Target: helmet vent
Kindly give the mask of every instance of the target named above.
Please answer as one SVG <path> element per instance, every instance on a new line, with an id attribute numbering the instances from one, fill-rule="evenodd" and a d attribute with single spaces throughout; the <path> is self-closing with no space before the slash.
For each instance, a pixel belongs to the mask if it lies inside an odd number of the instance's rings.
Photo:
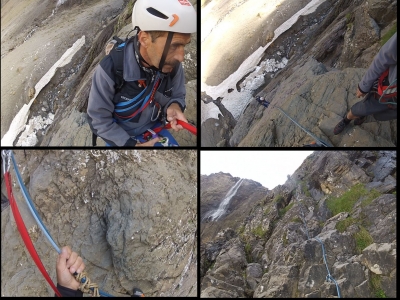
<path id="1" fill-rule="evenodd" d="M 149 13 L 157 17 L 164 19 L 168 19 L 168 17 L 159 11 L 151 7 L 150 7 L 146 9 Z"/>

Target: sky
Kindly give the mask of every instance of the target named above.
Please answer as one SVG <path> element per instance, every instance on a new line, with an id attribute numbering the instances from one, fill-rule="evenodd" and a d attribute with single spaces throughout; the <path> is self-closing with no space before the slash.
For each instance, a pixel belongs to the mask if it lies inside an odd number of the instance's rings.
<path id="1" fill-rule="evenodd" d="M 220 172 L 229 173 L 235 177 L 251 179 L 260 183 L 265 187 L 272 189 L 280 184 L 284 184 L 287 179 L 287 175 L 292 175 L 297 168 L 301 165 L 305 158 L 314 151 L 201 151 L 200 162 L 200 171 L 201 175 L 208 175 Z"/>

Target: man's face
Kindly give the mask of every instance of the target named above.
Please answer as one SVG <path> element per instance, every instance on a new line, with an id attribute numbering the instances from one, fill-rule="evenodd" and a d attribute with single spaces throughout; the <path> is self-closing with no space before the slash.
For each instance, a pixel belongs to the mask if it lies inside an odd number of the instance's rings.
<path id="1" fill-rule="evenodd" d="M 191 39 L 190 34 L 174 33 L 163 67 L 162 72 L 166 73 L 171 72 L 176 65 L 184 60 L 184 54 L 185 46 L 189 43 Z M 159 68 L 160 61 L 163 53 L 166 41 L 168 35 L 167 33 L 163 36 L 157 38 L 152 42 L 150 35 L 146 33 L 148 36 L 146 43 L 147 48 L 145 48 L 149 59 L 150 60 L 144 59 L 155 67 Z"/>

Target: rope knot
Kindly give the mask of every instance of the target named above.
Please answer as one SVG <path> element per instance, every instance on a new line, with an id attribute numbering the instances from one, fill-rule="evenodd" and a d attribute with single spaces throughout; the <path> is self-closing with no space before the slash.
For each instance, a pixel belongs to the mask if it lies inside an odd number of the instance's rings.
<path id="1" fill-rule="evenodd" d="M 76 280 L 80 283 L 79 290 L 80 290 L 84 293 L 87 293 L 92 294 L 93 297 L 100 297 L 99 291 L 98 290 L 98 286 L 96 283 L 92 283 L 88 276 L 87 276 L 86 272 L 82 272 L 76 275 L 75 276 Z"/>

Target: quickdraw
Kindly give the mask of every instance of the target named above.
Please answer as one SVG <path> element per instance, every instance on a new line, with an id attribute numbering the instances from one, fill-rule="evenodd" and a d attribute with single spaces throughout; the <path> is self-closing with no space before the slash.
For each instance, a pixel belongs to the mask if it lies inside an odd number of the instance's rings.
<path id="1" fill-rule="evenodd" d="M 24 242 L 34 261 L 43 275 L 55 292 L 57 296 L 61 297 L 61 295 L 54 284 L 51 280 L 40 259 L 26 229 L 26 227 L 20 214 L 12 191 L 11 180 L 11 176 L 9 171 L 12 161 L 18 182 L 22 193 L 30 210 L 38 225 L 42 230 L 44 234 L 55 250 L 60 254 L 61 252 L 60 248 L 59 248 L 43 223 L 28 193 L 20 175 L 16 161 L 11 150 L 2 150 L 3 170 L 8 195 L 13 214 L 17 224 L 18 229 Z M 91 291 L 95 296 L 97 293 L 97 288 L 92 288 L 88 289 L 87 287 L 90 280 L 85 273 L 79 274 L 75 272 L 74 275 L 81 284 L 80 287 L 85 292 Z M 113 296 L 98 289 L 98 295 L 105 297 L 113 297 Z"/>

